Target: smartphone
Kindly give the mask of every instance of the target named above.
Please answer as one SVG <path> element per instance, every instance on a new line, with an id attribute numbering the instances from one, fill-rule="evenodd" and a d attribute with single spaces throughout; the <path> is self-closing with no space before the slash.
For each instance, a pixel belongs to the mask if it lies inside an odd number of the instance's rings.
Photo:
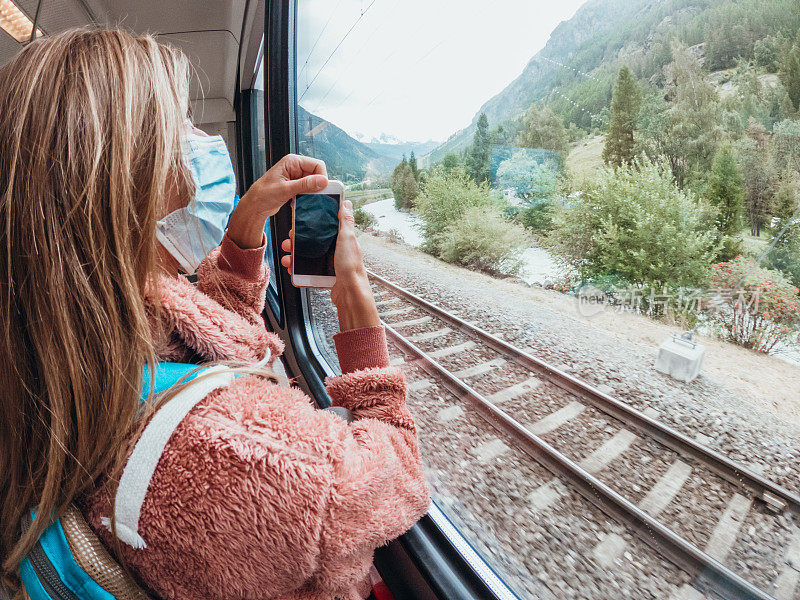
<path id="1" fill-rule="evenodd" d="M 317 193 L 298 195 L 293 202 L 293 228 L 292 283 L 297 287 L 332 288 L 335 282 L 334 255 L 339 227 L 339 209 L 344 196 L 344 185 L 339 181 L 331 180 L 325 189 Z"/>

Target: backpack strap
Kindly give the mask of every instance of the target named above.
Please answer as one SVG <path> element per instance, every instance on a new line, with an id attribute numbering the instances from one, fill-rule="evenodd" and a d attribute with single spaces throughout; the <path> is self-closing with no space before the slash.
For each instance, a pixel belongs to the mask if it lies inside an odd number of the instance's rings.
<path id="1" fill-rule="evenodd" d="M 137 549 L 146 548 L 146 544 L 138 531 L 140 514 L 150 482 L 163 452 L 174 431 L 191 410 L 210 393 L 231 383 L 235 376 L 226 366 L 216 366 L 201 370 L 189 379 L 193 379 L 202 373 L 205 377 L 189 385 L 158 410 L 142 432 L 124 468 L 116 491 L 115 512 L 117 537 L 123 542 Z M 166 390 L 198 366 L 173 363 L 158 363 L 154 379 L 154 389 L 157 393 Z M 150 375 L 145 366 L 142 390 L 143 399 L 148 398 Z M 110 529 L 111 519 L 103 518 L 103 524 Z"/>

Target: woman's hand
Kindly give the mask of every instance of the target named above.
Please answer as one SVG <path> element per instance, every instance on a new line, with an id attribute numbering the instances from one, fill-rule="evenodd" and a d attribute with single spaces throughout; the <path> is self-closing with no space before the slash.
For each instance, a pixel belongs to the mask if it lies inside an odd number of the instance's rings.
<path id="1" fill-rule="evenodd" d="M 352 202 L 345 200 L 339 208 L 339 228 L 334 257 L 334 265 L 336 276 L 336 281 L 331 291 L 331 298 L 338 311 L 340 331 L 345 331 L 381 325 L 380 320 L 363 261 L 363 257 L 355 235 L 355 227 Z M 281 247 L 287 254 L 281 258 L 281 264 L 292 274 L 292 261 L 293 235 L 290 231 L 290 239 L 283 240 Z"/>
<path id="2" fill-rule="evenodd" d="M 309 157 L 294 155 L 286 155 L 259 179 L 250 188 L 240 200 L 230 219 L 227 232 L 230 239 L 242 249 L 255 248 L 261 245 L 264 227 L 267 219 L 277 213 L 284 204 L 297 195 L 315 193 L 324 189 L 328 183 L 326 167 L 323 161 Z"/>

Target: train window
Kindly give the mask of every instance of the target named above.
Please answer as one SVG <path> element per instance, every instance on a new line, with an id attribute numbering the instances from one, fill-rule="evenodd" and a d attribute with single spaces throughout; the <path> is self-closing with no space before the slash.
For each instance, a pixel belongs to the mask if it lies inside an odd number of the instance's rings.
<path id="1" fill-rule="evenodd" d="M 687 8 L 688 2 L 654 3 L 645 0 L 446 2 L 363 0 L 299 1 L 296 28 L 294 150 L 323 159 L 355 205 L 359 238 L 389 339 L 392 362 L 405 370 L 428 478 L 440 513 L 519 597 L 598 598 L 799 597 L 800 581 L 800 272 L 800 3 L 788 0 L 721 0 Z M 339 330 L 327 290 L 305 294 L 307 326 L 323 358 L 336 368 L 331 336 Z"/>
<path id="2" fill-rule="evenodd" d="M 248 107 L 250 111 L 249 118 L 252 139 L 250 145 L 252 154 L 253 182 L 267 171 L 265 114 L 264 105 L 264 76 L 263 37 L 256 66 L 252 94 Z M 265 255 L 265 260 L 268 264 L 270 271 L 270 288 L 273 293 L 277 293 L 276 254 L 273 250 L 273 242 L 270 230 L 273 219 L 268 219 L 265 229 L 267 244 Z M 276 311 L 280 308 L 276 301 L 272 306 Z"/>

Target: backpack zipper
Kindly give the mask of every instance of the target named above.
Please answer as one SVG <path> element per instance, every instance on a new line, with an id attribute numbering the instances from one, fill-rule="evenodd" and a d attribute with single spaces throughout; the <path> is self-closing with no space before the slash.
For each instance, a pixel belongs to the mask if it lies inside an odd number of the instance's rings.
<path id="1" fill-rule="evenodd" d="M 37 543 L 27 556 L 35 572 L 46 592 L 53 600 L 80 600 L 61 580 L 52 563 L 45 553 L 41 543 Z"/>
<path id="2" fill-rule="evenodd" d="M 41 584 L 45 591 L 52 600 L 81 600 L 64 583 L 61 579 L 52 563 L 42 547 L 41 542 L 37 542 L 27 555 L 29 561 Z M 23 520 L 23 532 L 27 531 L 31 524 L 31 520 L 29 516 Z"/>

